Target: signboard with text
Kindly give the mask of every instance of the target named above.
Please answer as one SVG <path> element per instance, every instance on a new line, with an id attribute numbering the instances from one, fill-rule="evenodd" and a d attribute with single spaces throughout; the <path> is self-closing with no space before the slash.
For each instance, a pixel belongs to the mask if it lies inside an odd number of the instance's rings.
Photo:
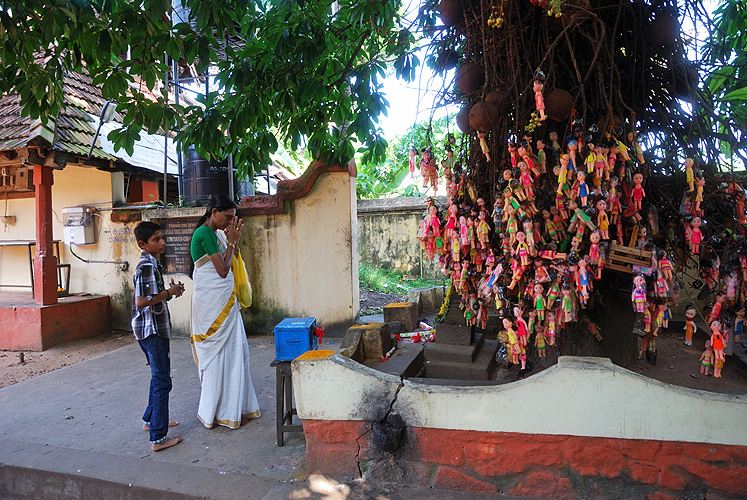
<path id="1" fill-rule="evenodd" d="M 177 273 L 184 274 L 189 274 L 191 261 L 190 256 L 190 243 L 191 237 L 197 223 L 198 217 L 191 217 L 187 218 L 175 218 L 161 219 L 159 222 L 162 227 L 166 242 L 166 250 L 163 257 L 163 265 L 166 273 L 171 274 Z"/>

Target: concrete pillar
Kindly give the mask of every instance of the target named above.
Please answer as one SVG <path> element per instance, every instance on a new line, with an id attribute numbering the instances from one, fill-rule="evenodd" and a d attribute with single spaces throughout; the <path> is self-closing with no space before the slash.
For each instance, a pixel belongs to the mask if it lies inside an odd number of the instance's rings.
<path id="1" fill-rule="evenodd" d="M 36 254 L 34 258 L 34 300 L 37 305 L 49 305 L 58 303 L 56 267 L 57 263 L 54 253 L 53 240 L 52 211 L 52 200 L 53 168 L 41 166 L 34 166 L 33 175 L 35 190 L 36 238 Z"/>

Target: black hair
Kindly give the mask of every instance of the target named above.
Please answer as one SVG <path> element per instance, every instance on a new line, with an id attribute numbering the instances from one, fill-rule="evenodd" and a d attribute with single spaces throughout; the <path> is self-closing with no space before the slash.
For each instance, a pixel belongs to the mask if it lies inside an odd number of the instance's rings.
<path id="1" fill-rule="evenodd" d="M 150 238 L 158 231 L 162 230 L 161 226 L 153 222 L 149 221 L 142 221 L 135 227 L 134 232 L 135 237 L 137 241 L 141 241 L 147 243 Z"/>
<path id="2" fill-rule="evenodd" d="M 204 214 L 200 218 L 195 226 L 195 230 L 202 226 L 211 216 L 213 209 L 215 209 L 221 212 L 223 211 L 237 208 L 237 204 L 225 193 L 220 193 L 212 196 Z M 191 258 L 191 250 L 188 254 L 190 263 L 189 276 L 192 277 L 195 269 L 194 262 Z M 190 249 L 191 247 L 191 237 L 190 239 Z"/>
<path id="3" fill-rule="evenodd" d="M 195 228 L 196 229 L 203 225 L 211 215 L 213 209 L 217 209 L 220 212 L 231 209 L 236 209 L 237 205 L 226 193 L 220 193 L 212 196 L 206 210 L 205 214 L 199 219 Z"/>

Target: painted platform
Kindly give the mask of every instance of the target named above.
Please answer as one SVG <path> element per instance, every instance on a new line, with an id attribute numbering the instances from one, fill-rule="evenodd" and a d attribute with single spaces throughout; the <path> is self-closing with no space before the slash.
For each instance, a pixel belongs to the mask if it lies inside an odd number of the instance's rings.
<path id="1" fill-rule="evenodd" d="M 77 294 L 59 298 L 58 304 L 42 306 L 36 305 L 30 293 L 22 293 L 2 292 L 0 296 L 0 350 L 23 351 L 42 351 L 60 343 L 92 337 L 111 330 L 110 296 Z"/>

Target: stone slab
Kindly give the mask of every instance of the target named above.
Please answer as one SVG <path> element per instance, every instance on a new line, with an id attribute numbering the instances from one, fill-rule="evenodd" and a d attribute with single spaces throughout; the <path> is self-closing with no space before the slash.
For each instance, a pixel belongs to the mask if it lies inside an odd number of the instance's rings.
<path id="1" fill-rule="evenodd" d="M 355 348 L 348 354 L 353 360 L 362 361 L 364 359 L 372 359 L 377 360 L 383 358 L 386 354 L 393 346 L 393 342 L 390 333 L 389 327 L 387 323 L 374 322 L 362 325 L 355 325 L 348 329 L 342 342 L 341 349 L 348 349 Z M 362 353 L 362 359 L 360 349 L 361 344 L 363 346 Z"/>
<path id="2" fill-rule="evenodd" d="M 435 342 L 439 343 L 457 345 L 467 346 L 472 344 L 474 339 L 474 327 L 470 326 L 459 325 L 442 323 L 436 327 Z"/>
<path id="3" fill-rule="evenodd" d="M 406 342 L 399 343 L 395 352 L 387 361 L 371 360 L 367 360 L 364 364 L 369 367 L 386 373 L 405 378 L 409 378 L 419 374 L 424 366 L 424 352 L 423 345 Z"/>
<path id="4" fill-rule="evenodd" d="M 498 348 L 499 341 L 485 341 L 478 355 L 473 363 L 463 363 L 451 361 L 432 361 L 426 363 L 425 374 L 427 378 L 463 379 L 466 380 L 492 380 L 496 365 L 495 354 Z"/>
<path id="5" fill-rule="evenodd" d="M 480 334 L 475 334 L 475 341 L 470 345 L 465 346 L 461 345 L 455 345 L 436 342 L 426 344 L 425 352 L 425 358 L 429 361 L 455 361 L 467 363 L 472 363 L 479 353 L 482 346 L 484 337 Z"/>
<path id="6" fill-rule="evenodd" d="M 386 322 L 392 322 L 397 321 L 401 323 L 405 332 L 412 332 L 416 330 L 418 326 L 418 305 L 412 302 L 403 302 L 399 303 L 390 303 L 383 308 L 384 320 Z"/>
<path id="7" fill-rule="evenodd" d="M 440 308 L 444 299 L 444 287 L 427 287 L 425 288 L 416 288 L 409 291 L 407 295 L 407 300 L 418 305 L 418 309 L 420 313 L 426 313 L 437 312 Z"/>

